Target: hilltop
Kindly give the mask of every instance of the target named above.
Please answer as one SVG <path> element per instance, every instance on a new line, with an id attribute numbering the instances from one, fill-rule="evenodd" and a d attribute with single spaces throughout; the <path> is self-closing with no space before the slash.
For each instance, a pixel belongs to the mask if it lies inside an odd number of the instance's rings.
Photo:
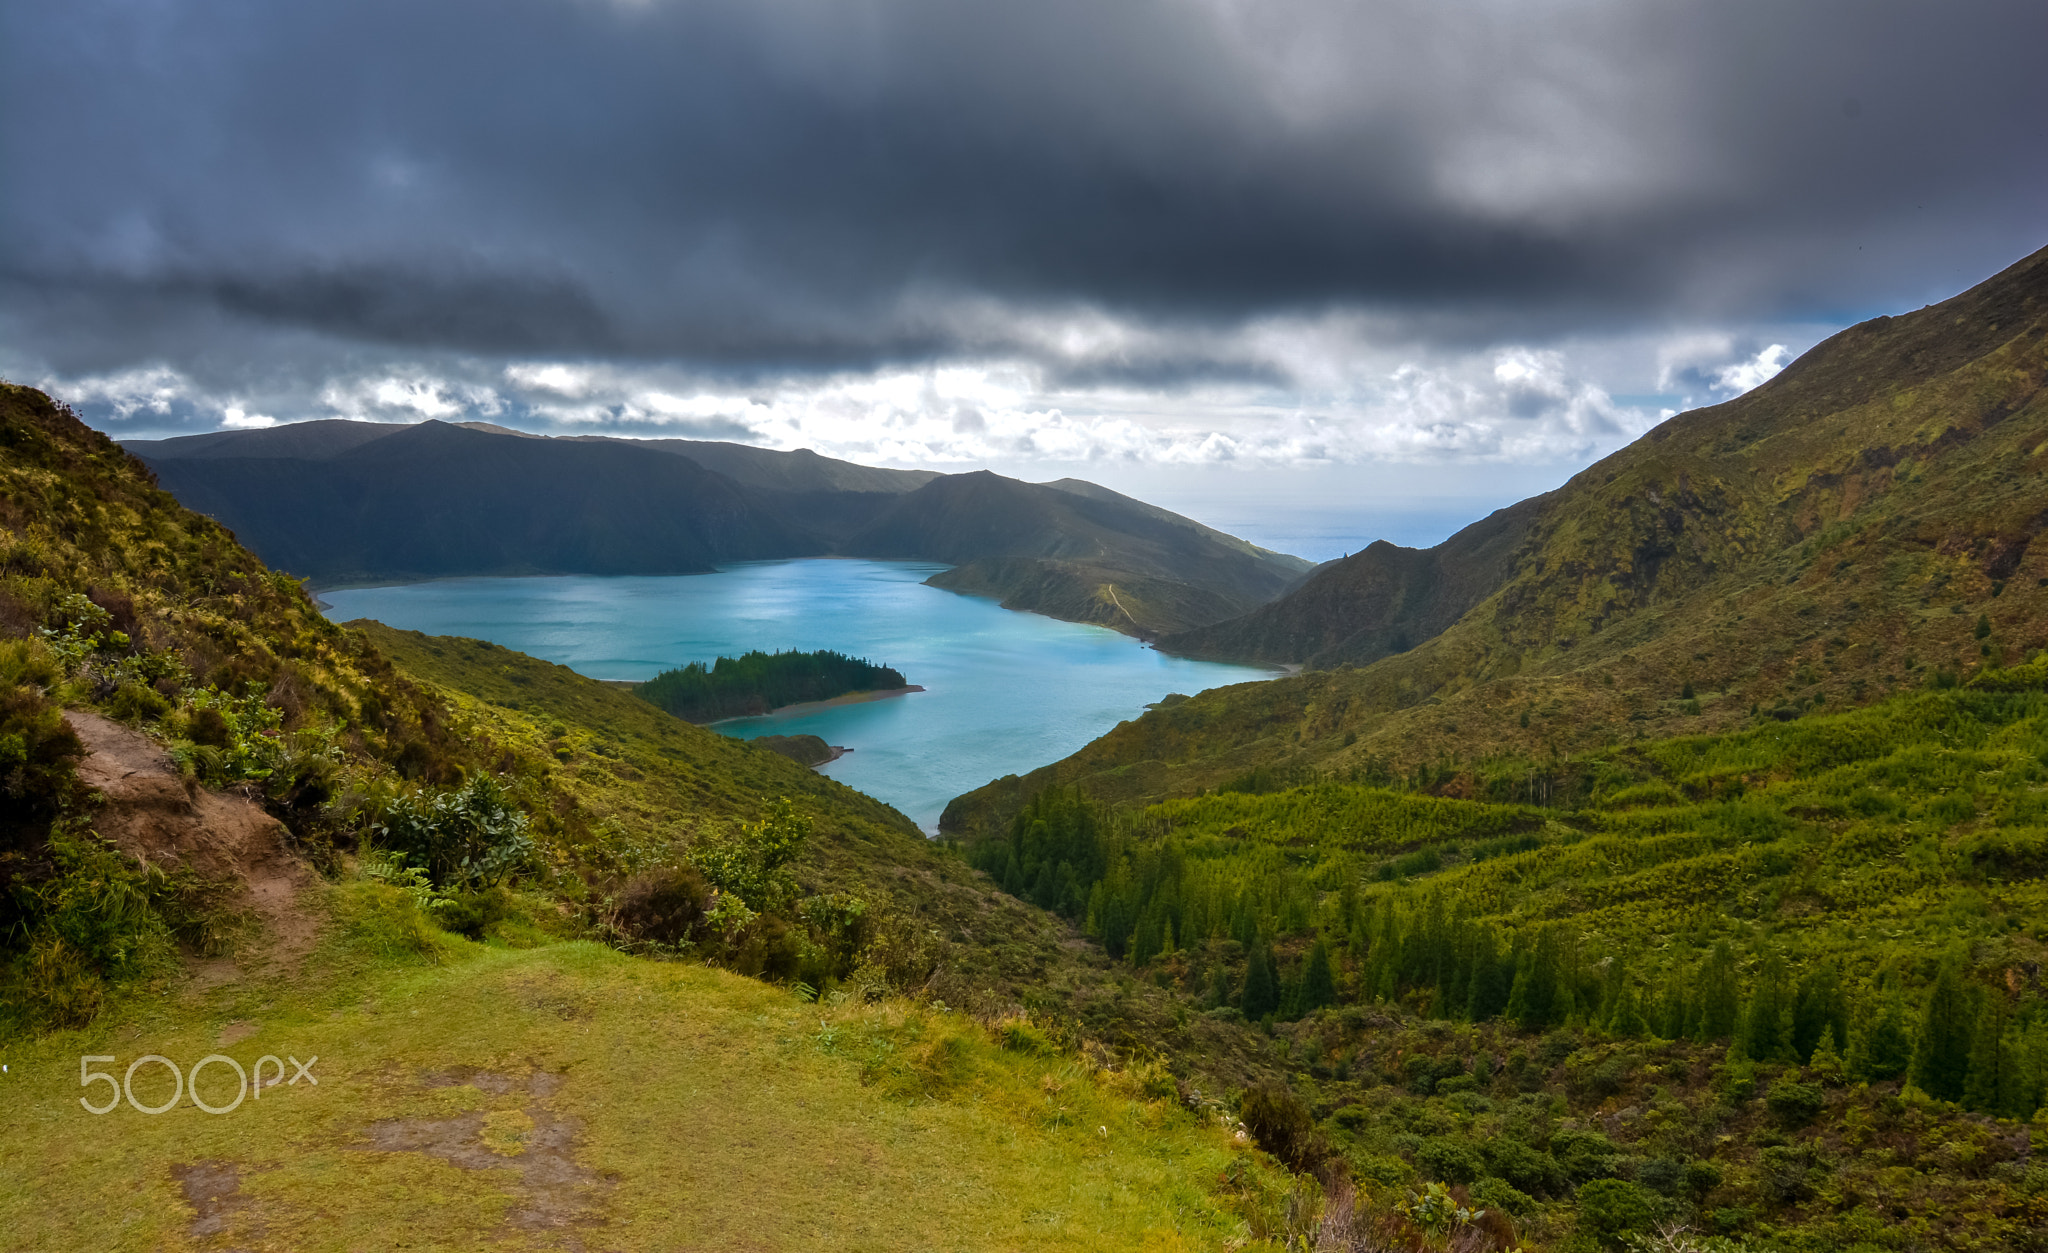
<path id="1" fill-rule="evenodd" d="M 183 503 L 222 522 L 270 564 L 321 584 L 397 581 L 460 575 L 700 573 L 731 561 L 828 556 L 929 560 L 955 566 L 929 582 L 1027 610 L 1149 637 L 1239 615 L 1278 594 L 1311 563 L 1267 551 L 1169 512 L 1077 480 L 1032 485 L 988 473 L 953 475 L 871 468 L 816 455 L 702 441 L 533 436 L 484 423 L 398 425 L 326 420 L 244 432 L 223 432 L 127 445 Z"/>
<path id="2" fill-rule="evenodd" d="M 1745 397 L 1675 417 L 1553 492 L 1499 512 L 1428 552 L 1380 544 L 1321 569 L 1288 594 L 1241 618 L 1160 640 L 1162 648 L 1321 666 L 1289 680 L 1215 690 L 1123 725 L 1068 759 L 959 799 L 941 826 L 956 833 L 995 829 L 1043 786 L 1072 783 L 1119 804 L 1193 793 L 1254 767 L 1335 772 L 1512 756 L 1537 759 L 1638 738 L 1735 728 L 1820 707 L 1836 708 L 2015 659 L 2048 642 L 2048 553 L 2032 544 L 2048 512 L 2048 250 L 1955 298 L 1908 315 L 1873 319 L 1830 338 Z"/>

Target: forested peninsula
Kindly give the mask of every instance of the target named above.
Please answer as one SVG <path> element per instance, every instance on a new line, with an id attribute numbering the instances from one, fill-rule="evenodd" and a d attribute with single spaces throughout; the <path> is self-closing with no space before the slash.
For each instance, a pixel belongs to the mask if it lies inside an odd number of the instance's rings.
<path id="1" fill-rule="evenodd" d="M 853 693 L 903 690 L 909 686 L 900 671 L 829 650 L 764 652 L 756 650 L 737 658 L 719 657 L 709 667 L 699 662 L 660 674 L 634 689 L 637 696 L 689 722 L 706 723 L 728 718 L 762 715 L 787 705 L 828 700 Z"/>

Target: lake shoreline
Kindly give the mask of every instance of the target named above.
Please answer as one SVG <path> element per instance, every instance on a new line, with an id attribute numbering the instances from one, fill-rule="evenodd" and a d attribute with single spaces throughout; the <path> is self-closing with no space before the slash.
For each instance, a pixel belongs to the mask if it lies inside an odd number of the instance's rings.
<path id="1" fill-rule="evenodd" d="M 830 647 L 854 656 L 884 658 L 924 689 L 915 704 L 894 700 L 909 688 L 775 710 L 772 715 L 720 721 L 710 730 L 737 739 L 814 734 L 827 746 L 855 749 L 817 768 L 822 774 L 892 805 L 929 833 L 952 798 L 1008 774 L 1020 774 L 1069 755 L 1162 697 L 1278 677 L 1278 668 L 1237 666 L 1165 655 L 1108 629 L 1003 609 L 998 602 L 924 586 L 941 563 L 834 560 L 748 563 L 710 577 L 576 577 L 437 580 L 423 585 L 327 592 L 334 618 L 374 617 L 400 629 L 486 639 L 626 688 L 694 659 Z"/>
<path id="2" fill-rule="evenodd" d="M 922 685 L 910 684 L 902 688 L 848 693 L 822 701 L 802 702 L 778 707 L 763 714 L 742 715 L 699 725 L 714 727 L 727 723 L 758 718 L 797 718 L 839 707 L 894 698 L 927 690 Z"/>

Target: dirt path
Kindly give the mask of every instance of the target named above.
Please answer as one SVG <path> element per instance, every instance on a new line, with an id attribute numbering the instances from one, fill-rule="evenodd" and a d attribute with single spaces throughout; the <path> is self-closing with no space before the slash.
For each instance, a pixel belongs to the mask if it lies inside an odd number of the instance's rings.
<path id="1" fill-rule="evenodd" d="M 268 932 L 267 954 L 271 961 L 294 961 L 311 949 L 318 930 L 318 918 L 299 907 L 299 896 L 317 877 L 287 851 L 284 827 L 246 797 L 208 791 L 183 779 L 163 749 L 143 734 L 90 712 L 73 710 L 64 715 L 89 752 L 77 771 L 80 780 L 106 798 L 93 823 L 99 834 L 133 857 L 168 870 L 184 865 L 207 879 L 228 879 L 240 887 L 230 907 L 254 913 Z"/>
<path id="2" fill-rule="evenodd" d="M 1118 610 L 1136 627 L 1142 628 L 1135 618 L 1120 602 L 1115 593 L 1113 584 L 1105 584 L 1111 600 Z"/>

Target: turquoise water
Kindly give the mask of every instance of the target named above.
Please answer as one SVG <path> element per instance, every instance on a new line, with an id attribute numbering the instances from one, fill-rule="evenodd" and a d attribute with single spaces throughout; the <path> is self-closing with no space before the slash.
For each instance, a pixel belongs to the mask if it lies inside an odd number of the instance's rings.
<path id="1" fill-rule="evenodd" d="M 1002 609 L 995 602 L 925 587 L 921 581 L 946 567 L 925 563 L 842 560 L 742 563 L 708 575 L 660 577 L 557 577 L 465 579 L 321 593 L 334 621 L 368 617 L 404 629 L 485 639 L 608 680 L 643 680 L 662 670 L 756 649 L 834 649 L 894 667 L 927 691 L 795 717 L 742 719 L 717 725 L 729 735 L 813 734 L 852 750 L 823 771 L 898 808 L 930 832 L 948 800 L 1005 774 L 1022 773 L 1066 756 L 1163 696 L 1271 677 L 1270 670 L 1169 658 L 1115 632 Z"/>

